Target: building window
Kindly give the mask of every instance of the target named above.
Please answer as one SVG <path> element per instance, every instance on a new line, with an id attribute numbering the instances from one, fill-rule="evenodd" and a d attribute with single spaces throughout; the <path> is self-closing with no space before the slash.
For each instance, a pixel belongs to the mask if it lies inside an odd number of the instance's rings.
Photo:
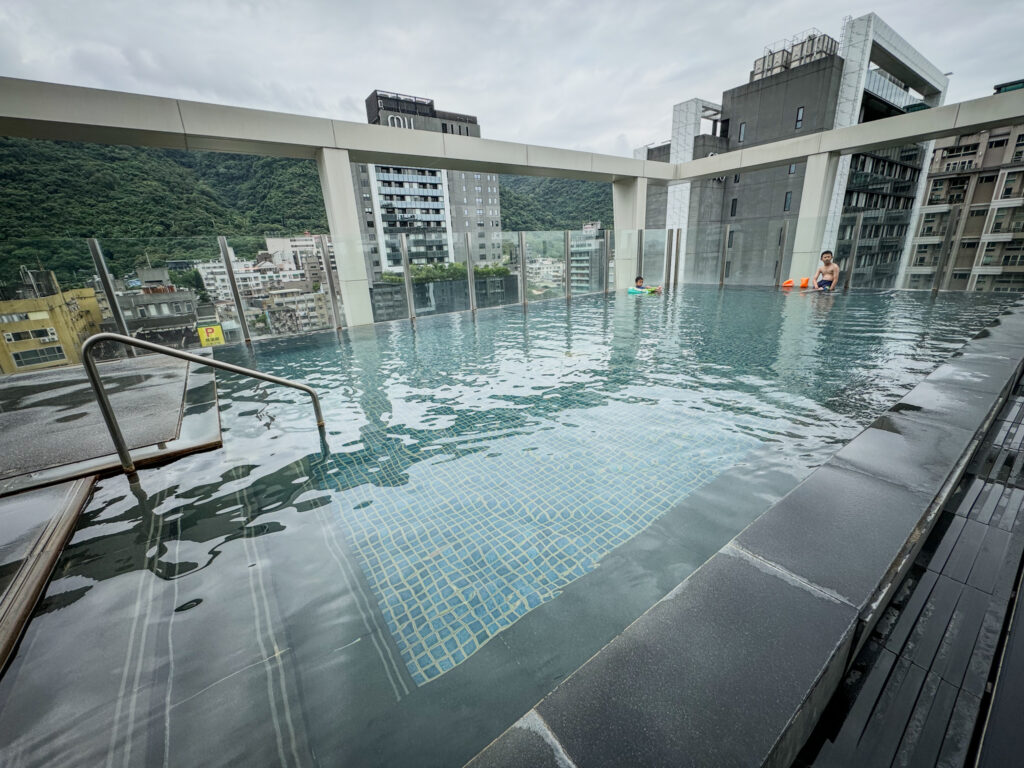
<path id="1" fill-rule="evenodd" d="M 792 191 L 787 191 L 785 194 L 784 207 L 784 211 L 790 211 L 791 209 L 792 195 Z"/>
<path id="2" fill-rule="evenodd" d="M 16 367 L 21 367 L 66 359 L 62 346 L 57 346 L 11 353 Z"/>
<path id="3" fill-rule="evenodd" d="M 730 216 L 736 216 L 737 211 L 738 199 L 736 198 L 732 198 L 730 206 Z"/>
<path id="4" fill-rule="evenodd" d="M 795 174 L 796 168 L 796 164 L 795 163 L 791 164 L 790 164 L 788 172 L 790 175 Z"/>
<path id="5" fill-rule="evenodd" d="M 805 107 L 801 106 L 797 108 L 795 124 L 795 129 L 799 129 L 802 128 L 804 113 L 804 108 Z"/>
<path id="6" fill-rule="evenodd" d="M 728 233 L 727 242 L 727 248 L 732 248 L 734 240 L 734 231 L 730 230 Z"/>
<path id="7" fill-rule="evenodd" d="M 725 261 L 724 278 L 730 278 L 731 266 L 731 261 Z"/>
<path id="8" fill-rule="evenodd" d="M 745 126 L 746 126 L 745 122 L 741 122 L 739 128 L 738 138 L 738 142 L 741 143 L 745 141 Z"/>
<path id="9" fill-rule="evenodd" d="M 993 149 L 1002 147 L 1006 146 L 1008 140 L 1004 138 L 1002 139 L 993 140 L 988 142 L 988 148 Z"/>

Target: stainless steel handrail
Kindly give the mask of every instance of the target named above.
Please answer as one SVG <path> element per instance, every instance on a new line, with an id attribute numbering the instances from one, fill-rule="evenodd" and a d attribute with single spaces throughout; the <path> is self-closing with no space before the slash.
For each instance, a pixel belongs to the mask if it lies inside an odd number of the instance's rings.
<path id="1" fill-rule="evenodd" d="M 143 349 L 199 364 L 213 367 L 301 390 L 311 396 L 321 437 L 324 438 L 324 421 L 318 396 L 310 386 L 257 371 L 178 350 L 128 336 L 112 333 L 99 333 L 88 338 L 82 345 L 82 359 L 100 406 L 101 412 L 110 432 L 125 472 L 130 474 L 135 472 L 134 464 L 102 384 L 96 364 L 90 353 L 96 344 L 105 341 L 114 342 Z"/>

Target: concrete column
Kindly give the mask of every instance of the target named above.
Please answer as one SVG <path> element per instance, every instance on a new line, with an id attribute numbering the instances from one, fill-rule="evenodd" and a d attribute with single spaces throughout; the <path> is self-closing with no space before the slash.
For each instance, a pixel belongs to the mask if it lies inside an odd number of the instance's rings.
<path id="1" fill-rule="evenodd" d="M 811 277 L 817 269 L 826 229 L 826 225 L 840 158 L 839 153 L 822 153 L 808 156 L 794 238 L 793 251 L 788 278 L 798 280 L 803 277 Z"/>
<path id="2" fill-rule="evenodd" d="M 615 237 L 615 290 L 626 290 L 632 285 L 638 269 L 638 242 L 637 231 L 644 227 L 646 215 L 647 178 L 628 178 L 612 182 Z"/>
<path id="3" fill-rule="evenodd" d="M 372 306 L 360 232 L 360 213 L 356 204 L 348 150 L 322 148 L 317 151 L 317 163 L 332 242 L 334 246 L 340 290 L 345 311 L 347 323 L 350 327 L 373 323 Z M 383 256 L 383 240 L 379 244 Z"/>

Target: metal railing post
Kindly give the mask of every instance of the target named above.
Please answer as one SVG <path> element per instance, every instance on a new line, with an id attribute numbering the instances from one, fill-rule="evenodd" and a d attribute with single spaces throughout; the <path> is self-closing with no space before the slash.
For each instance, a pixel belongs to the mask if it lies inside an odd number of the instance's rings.
<path id="1" fill-rule="evenodd" d="M 317 393 L 309 386 L 261 372 L 216 360 L 211 357 L 203 357 L 125 335 L 101 332 L 90 337 L 83 343 L 81 353 L 86 372 L 97 398 L 103 418 L 108 428 L 125 472 L 130 474 L 135 472 L 135 467 L 122 433 L 102 384 L 96 364 L 91 355 L 94 346 L 103 341 L 115 342 L 199 364 L 221 369 L 300 390 L 310 395 L 312 400 L 322 443 L 326 444 L 322 411 Z"/>
<path id="2" fill-rule="evenodd" d="M 520 281 L 521 303 L 525 307 L 527 303 L 527 298 L 526 291 L 527 287 L 526 264 L 527 259 L 526 254 L 526 243 L 525 232 L 518 232 L 519 238 L 520 266 Z"/>
<path id="3" fill-rule="evenodd" d="M 604 258 L 603 262 L 604 272 L 604 292 L 607 296 L 609 292 L 610 266 L 612 256 L 611 251 L 611 231 L 606 229 L 604 232 L 603 243 L 604 241 Z"/>
<path id="4" fill-rule="evenodd" d="M 672 288 L 678 287 L 679 280 L 680 264 L 680 253 L 682 245 L 682 235 L 683 231 L 680 227 L 675 230 L 676 235 L 675 240 L 675 249 Z"/>
<path id="5" fill-rule="evenodd" d="M 665 233 L 666 238 L 663 259 L 663 278 L 662 282 L 665 287 L 669 287 L 671 280 L 672 269 L 671 256 L 674 239 L 674 231 L 666 228 Z"/>
<path id="6" fill-rule="evenodd" d="M 566 230 L 564 235 L 565 283 L 565 295 L 567 301 L 571 299 L 571 283 L 570 276 L 571 272 L 570 247 L 570 231 Z"/>
<path id="7" fill-rule="evenodd" d="M 338 299 L 334 278 L 334 269 L 331 264 L 330 253 L 326 236 L 322 234 L 316 236 L 316 240 L 322 253 L 325 271 L 330 297 L 332 311 L 335 324 L 335 330 L 341 331 L 343 328 L 342 316 Z"/>
<path id="8" fill-rule="evenodd" d="M 472 244 L 471 232 L 466 231 L 465 236 L 467 251 L 467 287 L 469 295 L 469 306 L 471 311 L 475 313 L 477 310 L 477 301 L 475 289 L 475 267 L 473 263 Z"/>
<path id="9" fill-rule="evenodd" d="M 218 243 L 235 305 L 245 344 L 251 347 L 252 343 L 242 303 L 231 264 L 230 253 L 225 236 L 218 236 Z"/>
<path id="10" fill-rule="evenodd" d="M 408 252 L 407 235 L 401 233 L 399 242 L 401 255 L 409 320 L 416 320 L 415 305 Z"/>
<path id="11" fill-rule="evenodd" d="M 96 238 L 88 238 L 87 243 L 103 289 L 107 296 L 113 318 L 119 333 L 126 336 L 130 335 L 127 325 L 114 290 L 112 278 L 107 268 L 104 256 Z M 135 349 L 129 349 L 129 356 L 135 357 Z"/>
<path id="12" fill-rule="evenodd" d="M 641 228 L 637 230 L 636 270 L 636 275 L 644 275 L 644 262 L 645 230 Z M 630 278 L 630 284 L 632 284 L 632 278 Z"/>

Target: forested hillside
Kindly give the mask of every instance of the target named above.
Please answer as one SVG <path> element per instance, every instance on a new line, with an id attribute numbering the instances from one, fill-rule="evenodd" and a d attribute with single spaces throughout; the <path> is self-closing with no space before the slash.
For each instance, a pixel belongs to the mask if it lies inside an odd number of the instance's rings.
<path id="1" fill-rule="evenodd" d="M 262 246 L 262 237 L 328 230 L 316 167 L 313 161 L 226 154 L 0 138 L 0 282 L 15 284 L 19 265 L 56 270 L 60 282 L 68 287 L 88 278 L 94 272 L 84 238 L 97 236 L 115 276 L 126 274 L 148 259 L 155 265 L 168 258 L 216 258 L 216 236 L 225 235 L 239 256 L 250 256 Z M 601 220 L 607 227 L 611 221 L 611 185 L 549 178 L 501 176 L 502 227 L 507 230 L 578 229 L 584 221 Z"/>
<path id="2" fill-rule="evenodd" d="M 502 175 L 500 179 L 500 193 L 503 230 L 515 231 L 578 230 L 584 222 L 600 221 L 604 227 L 612 227 L 612 197 L 610 184 L 557 178 Z"/>

